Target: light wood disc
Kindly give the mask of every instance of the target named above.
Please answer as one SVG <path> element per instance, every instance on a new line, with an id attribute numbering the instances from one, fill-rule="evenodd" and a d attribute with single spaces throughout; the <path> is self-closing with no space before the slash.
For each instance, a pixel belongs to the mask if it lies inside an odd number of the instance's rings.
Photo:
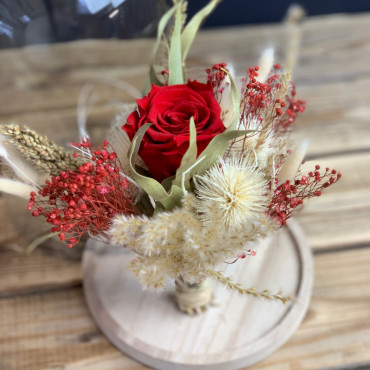
<path id="1" fill-rule="evenodd" d="M 273 292 L 280 292 L 295 298 L 294 303 L 286 304 L 241 295 L 227 289 L 216 281 L 212 285 L 214 296 L 214 305 L 205 312 L 197 316 L 188 316 L 177 309 L 173 295 L 174 287 L 170 287 L 162 292 L 143 290 L 131 272 L 125 268 L 134 255 L 124 249 L 106 245 L 90 239 L 85 248 L 83 262 L 85 295 L 90 310 L 99 327 L 114 345 L 129 356 L 153 368 L 164 369 L 207 369 L 212 370 L 223 369 L 238 369 L 255 363 L 266 357 L 288 340 L 303 319 L 310 300 L 313 278 L 313 266 L 312 257 L 301 229 L 296 223 L 290 220 L 288 226 L 276 233 L 272 239 L 255 247 L 257 255 L 253 257 L 249 256 L 225 268 L 225 274 L 246 287 L 253 287 L 259 290 L 267 289 Z"/>

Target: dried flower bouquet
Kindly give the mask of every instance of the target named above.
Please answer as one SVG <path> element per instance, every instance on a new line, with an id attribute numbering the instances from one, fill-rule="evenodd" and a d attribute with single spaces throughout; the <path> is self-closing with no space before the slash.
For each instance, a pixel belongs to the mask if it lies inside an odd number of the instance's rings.
<path id="1" fill-rule="evenodd" d="M 51 231 L 72 248 L 86 232 L 93 237 L 129 248 L 137 254 L 130 267 L 144 287 L 162 288 L 168 280 L 175 280 L 179 295 L 179 305 L 182 310 L 192 313 L 207 305 L 211 298 L 207 283 L 208 276 L 241 293 L 285 302 L 290 299 L 278 293 L 243 288 L 222 274 L 220 266 L 254 255 L 253 244 L 285 225 L 291 214 L 309 198 L 321 195 L 322 189 L 334 184 L 342 175 L 335 170 L 321 169 L 318 165 L 305 175 L 299 170 L 305 151 L 305 143 L 295 146 L 290 139 L 291 130 L 297 116 L 304 111 L 305 103 L 296 98 L 296 90 L 289 77 L 273 60 L 272 52 L 268 50 L 263 54 L 260 66 L 249 68 L 238 90 L 226 63 L 216 64 L 206 70 L 204 82 L 186 80 L 185 60 L 194 37 L 202 21 L 213 9 L 219 1 L 213 0 L 185 25 L 185 1 L 179 1 L 164 15 L 160 23 L 150 71 L 147 95 L 137 101 L 137 107 L 120 126 L 115 128 L 99 150 L 93 150 L 86 135 L 79 144 L 74 144 L 75 154 L 69 154 L 45 137 L 41 137 L 34 131 L 16 126 L 0 126 L 4 144 L 0 152 L 24 182 L 20 183 L 5 179 L 1 179 L 1 189 L 23 196 L 31 192 L 28 208 L 34 216 L 43 216 L 52 226 Z M 159 74 L 155 64 L 157 52 L 168 34 L 168 64 Z M 39 185 L 33 171 L 23 163 L 24 158 L 53 177 Z M 10 154 L 9 143 L 20 152 L 22 159 Z M 189 298 L 189 294 L 198 295 L 195 301 Z M 173 20 L 172 28 L 167 26 Z"/>

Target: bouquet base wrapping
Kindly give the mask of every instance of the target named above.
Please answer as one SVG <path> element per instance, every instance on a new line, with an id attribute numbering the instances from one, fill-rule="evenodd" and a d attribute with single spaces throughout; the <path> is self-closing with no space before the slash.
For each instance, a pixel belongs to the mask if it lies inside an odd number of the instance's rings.
<path id="1" fill-rule="evenodd" d="M 205 279 L 204 281 L 198 284 L 190 284 L 185 281 L 180 277 L 175 281 L 176 288 L 175 293 L 176 302 L 178 306 L 181 311 L 191 315 L 198 314 L 206 310 L 211 303 L 213 298 L 211 289 L 210 278 Z"/>
<path id="2" fill-rule="evenodd" d="M 175 286 L 170 286 L 162 292 L 143 290 L 134 275 L 126 268 L 134 255 L 122 248 L 105 245 L 90 238 L 85 248 L 83 262 L 85 295 L 91 313 L 100 329 L 115 346 L 127 355 L 153 368 L 166 369 L 236 369 L 253 364 L 265 358 L 288 340 L 303 319 L 309 304 L 313 280 L 313 266 L 311 254 L 300 227 L 291 219 L 287 227 L 276 233 L 273 238 L 256 246 L 257 256 L 228 265 L 224 273 L 234 281 L 240 282 L 244 286 L 252 286 L 259 290 L 268 289 L 273 292 L 283 291 L 294 299 L 286 304 L 243 296 L 211 280 L 212 301 L 207 310 L 197 315 L 187 315 L 180 311 L 175 301 Z"/>

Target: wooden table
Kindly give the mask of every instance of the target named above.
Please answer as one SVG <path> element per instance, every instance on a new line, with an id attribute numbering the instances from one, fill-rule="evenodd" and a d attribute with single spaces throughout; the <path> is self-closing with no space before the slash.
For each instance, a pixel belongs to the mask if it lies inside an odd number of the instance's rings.
<path id="1" fill-rule="evenodd" d="M 312 303 L 303 323 L 288 343 L 253 369 L 361 369 L 370 368 L 370 127 L 370 14 L 340 15 L 311 18 L 304 22 L 301 54 L 294 76 L 299 95 L 308 101 L 308 109 L 297 123 L 296 130 L 312 139 L 307 158 L 341 170 L 344 178 L 319 199 L 312 200 L 297 217 L 304 229 L 314 254 L 316 272 Z M 23 253 L 26 243 L 35 233 L 35 226 L 18 200 L 1 195 L 0 203 L 0 369 L 140 369 L 144 367 L 119 352 L 107 341 L 93 322 L 85 304 L 81 283 L 80 249 L 72 250 L 50 244 L 39 248 L 30 258 Z M 124 80 L 138 87 L 144 83 L 152 40 L 127 41 L 104 40 L 79 42 L 48 47 L 40 46 L 17 50 L 0 51 L 0 122 L 20 122 L 48 135 L 59 143 L 67 144 L 69 140 L 77 140 L 76 105 L 80 88 L 91 81 L 100 97 L 88 120 L 89 131 L 96 142 L 103 138 L 111 119 L 121 108 L 120 101 L 130 101 L 130 97 L 120 90 L 117 81 Z M 188 66 L 200 65 L 205 67 L 220 61 L 232 61 L 239 74 L 250 65 L 255 65 L 263 48 L 276 44 L 278 60 L 282 58 L 287 38 L 286 31 L 280 24 L 206 31 L 199 35 L 190 54 Z"/>

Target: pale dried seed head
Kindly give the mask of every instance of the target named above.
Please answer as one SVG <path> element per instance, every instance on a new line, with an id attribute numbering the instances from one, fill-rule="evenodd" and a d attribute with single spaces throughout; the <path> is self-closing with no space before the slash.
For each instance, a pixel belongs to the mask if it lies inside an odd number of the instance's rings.
<path id="1" fill-rule="evenodd" d="M 17 125 L 0 125 L 0 133 L 6 137 L 17 149 L 20 153 L 36 167 L 52 175 L 58 175 L 61 171 L 65 171 L 68 169 L 77 170 L 79 166 L 79 162 L 72 154 L 68 153 L 61 147 L 56 145 L 53 141 L 49 140 L 46 136 L 42 136 L 31 130 L 26 127 L 20 127 Z"/>

